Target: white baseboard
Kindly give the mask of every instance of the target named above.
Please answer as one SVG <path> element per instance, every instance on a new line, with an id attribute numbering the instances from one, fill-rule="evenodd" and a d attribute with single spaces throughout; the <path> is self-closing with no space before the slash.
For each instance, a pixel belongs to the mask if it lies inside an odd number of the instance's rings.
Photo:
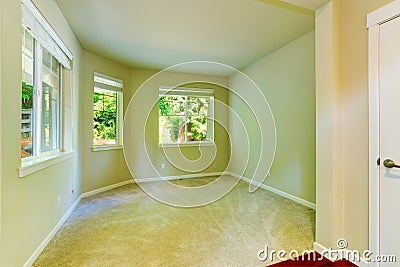
<path id="1" fill-rule="evenodd" d="M 168 180 L 172 180 L 189 179 L 207 177 L 216 176 L 220 176 L 224 174 L 226 174 L 222 172 L 214 172 L 210 173 L 200 173 L 184 175 L 168 176 L 162 177 L 158 177 L 140 178 L 134 179 L 137 183 L 154 182 L 156 182 Z"/>
<path id="2" fill-rule="evenodd" d="M 101 193 L 109 190 L 123 186 L 129 184 L 130 184 L 135 182 L 131 179 L 115 184 L 111 185 L 101 188 L 94 190 L 88 192 L 82 193 L 81 197 L 84 198 Z"/>
<path id="3" fill-rule="evenodd" d="M 294 201 L 298 203 L 308 207 L 314 210 L 316 210 L 316 204 L 313 203 L 305 200 L 298 197 L 282 191 L 266 185 L 264 184 L 259 185 L 260 184 L 253 182 L 252 181 L 252 180 L 246 177 L 230 172 L 228 172 L 226 173 L 238 179 L 241 179 L 246 182 L 250 184 L 251 183 L 255 184 L 253 185 L 258 185 L 261 187 L 260 188 L 264 189 L 279 195 Z"/>
<path id="4" fill-rule="evenodd" d="M 28 267 L 32 266 L 32 265 L 42 252 L 57 232 L 62 226 L 82 199 L 82 194 L 73 204 L 60 220 L 57 224 L 52 230 L 46 237 L 35 251 L 22 267 Z"/>
<path id="5" fill-rule="evenodd" d="M 112 185 L 81 194 L 79 197 L 73 204 L 60 220 L 57 224 L 39 246 L 23 266 L 24 267 L 28 267 L 32 266 L 32 265 L 42 252 L 57 232 L 69 217 L 73 211 L 77 206 L 82 199 L 103 192 L 119 187 L 125 185 L 135 182 L 131 179 L 126 181 L 125 181 Z"/>
<path id="6" fill-rule="evenodd" d="M 334 262 L 336 259 L 329 257 L 331 256 L 327 253 L 325 253 L 325 251 L 329 251 L 327 250 L 329 249 L 324 246 L 316 242 L 314 242 L 314 250 L 318 253 L 326 258 L 331 261 Z"/>
<path id="7" fill-rule="evenodd" d="M 82 199 L 103 192 L 119 187 L 136 182 L 153 182 L 167 180 L 188 179 L 205 177 L 225 175 L 230 175 L 236 178 L 242 179 L 250 184 L 251 180 L 245 177 L 242 177 L 236 174 L 228 172 L 214 172 L 212 173 L 206 173 L 183 175 L 162 177 L 148 178 L 143 178 L 132 180 L 132 179 L 108 186 L 91 191 L 83 193 L 80 196 L 69 209 L 57 224 L 31 256 L 23 266 L 24 267 L 30 267 L 41 253 L 57 232 L 65 222 Z M 306 201 L 294 196 L 273 188 L 265 185 L 261 185 L 260 187 L 292 200 L 309 207 L 315 209 L 315 204 Z"/>
<path id="8" fill-rule="evenodd" d="M 322 245 L 316 242 L 314 242 L 314 250 L 323 256 L 331 261 L 339 260 L 338 259 L 328 257 L 330 256 L 328 252 L 327 254 L 326 251 L 329 251 L 329 249 Z M 365 259 L 361 258 L 360 257 L 359 261 L 352 259 L 345 259 L 360 267 L 369 267 L 369 264 Z M 347 255 L 351 255 L 351 250 L 345 249 L 343 254 Z M 330 250 L 332 250 L 331 248 Z"/>
<path id="9" fill-rule="evenodd" d="M 30 267 L 35 261 L 39 256 L 57 232 L 69 217 L 73 211 L 82 199 L 87 197 L 101 193 L 109 190 L 123 186 L 128 184 L 135 183 L 135 181 L 131 179 L 115 184 L 94 190 L 88 192 L 82 193 L 79 197 L 64 215 L 57 224 L 42 242 L 39 246 L 22 267 Z M 138 179 L 139 181 L 146 182 L 162 181 L 163 179 L 167 180 L 184 179 L 196 178 L 214 176 L 218 176 L 224 174 L 221 172 L 215 172 L 213 173 L 207 173 L 186 175 L 176 176 L 170 176 L 161 178 L 146 178 Z"/>
<path id="10" fill-rule="evenodd" d="M 360 267 L 368 267 L 370 266 L 369 262 L 368 262 L 363 259 L 361 259 L 360 262 L 355 262 L 351 260 L 349 261 L 356 265 Z"/>

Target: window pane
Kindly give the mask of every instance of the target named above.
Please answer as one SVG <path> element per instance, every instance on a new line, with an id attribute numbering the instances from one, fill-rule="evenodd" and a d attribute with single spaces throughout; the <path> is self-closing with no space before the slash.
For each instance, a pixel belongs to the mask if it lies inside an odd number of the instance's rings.
<path id="1" fill-rule="evenodd" d="M 159 119 L 159 142 L 162 143 L 168 143 L 185 142 L 185 135 L 184 116 L 160 116 Z"/>
<path id="2" fill-rule="evenodd" d="M 199 97 L 188 97 L 188 115 L 189 117 L 194 116 L 207 116 L 208 112 L 209 102 L 209 98 Z"/>
<path id="3" fill-rule="evenodd" d="M 117 102 L 117 98 L 118 94 L 116 92 L 102 89 L 95 88 L 94 90 L 93 123 L 93 145 L 104 145 L 117 144 Z"/>
<path id="4" fill-rule="evenodd" d="M 34 51 L 33 47 L 34 43 L 32 36 L 23 27 L 22 34 L 22 82 L 21 86 L 22 94 L 21 104 L 22 102 L 21 111 L 22 116 L 21 127 L 21 158 L 33 156 L 33 135 L 34 131 L 33 122 L 33 104 L 35 96 L 33 84 L 34 62 L 33 55 L 34 57 Z"/>
<path id="5" fill-rule="evenodd" d="M 159 115 L 178 115 L 183 116 L 185 111 L 185 97 L 177 96 L 161 96 L 159 102 Z"/>
<path id="6" fill-rule="evenodd" d="M 55 57 L 52 57 L 52 73 L 53 71 L 54 75 L 59 76 L 59 70 L 60 70 L 58 61 L 57 60 Z"/>
<path id="7" fill-rule="evenodd" d="M 33 55 L 34 43 L 32 35 L 26 30 L 24 31 L 28 34 L 25 34 L 25 47 L 27 51 L 28 55 L 29 53 Z"/>
<path id="8" fill-rule="evenodd" d="M 182 96 L 161 96 L 159 103 L 159 143 L 169 143 L 203 141 L 212 138 L 212 131 L 209 132 L 210 120 L 209 115 L 210 97 Z"/>
<path id="9" fill-rule="evenodd" d="M 195 141 L 202 141 L 206 140 L 207 136 L 207 119 L 206 115 L 201 117 L 193 117 L 188 120 L 187 127 L 187 140 L 188 142 Z"/>
<path id="10" fill-rule="evenodd" d="M 51 68 L 51 63 L 52 57 L 50 53 L 45 49 L 43 49 L 43 56 L 42 63 L 44 67 Z"/>
<path id="11" fill-rule="evenodd" d="M 51 60 L 52 56 L 43 48 L 42 84 L 41 103 L 41 153 L 56 150 L 60 148 L 59 128 L 60 122 L 60 77 L 53 72 L 51 68 L 49 68 L 49 58 Z M 57 60 L 55 63 L 58 69 L 60 68 L 60 64 Z M 49 57 L 45 55 L 50 55 Z"/>
<path id="12" fill-rule="evenodd" d="M 23 68 L 22 77 L 23 81 L 31 85 L 33 84 L 33 73 L 34 63 L 33 59 L 28 57 L 25 55 L 23 55 L 22 58 L 22 64 Z"/>

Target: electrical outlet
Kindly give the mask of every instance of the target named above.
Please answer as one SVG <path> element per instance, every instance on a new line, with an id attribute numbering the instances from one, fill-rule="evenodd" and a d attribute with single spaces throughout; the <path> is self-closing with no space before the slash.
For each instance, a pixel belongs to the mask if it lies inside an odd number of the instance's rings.
<path id="1" fill-rule="evenodd" d="M 165 169 L 166 166 L 163 162 L 161 165 L 161 169 Z"/>
<path id="2" fill-rule="evenodd" d="M 58 206 L 60 206 L 61 201 L 61 197 L 59 195 L 58 197 Z"/>

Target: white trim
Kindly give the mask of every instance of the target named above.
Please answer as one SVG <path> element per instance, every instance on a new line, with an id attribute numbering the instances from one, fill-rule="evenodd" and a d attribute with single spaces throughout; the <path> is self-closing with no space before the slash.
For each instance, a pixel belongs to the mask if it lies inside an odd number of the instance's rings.
<path id="1" fill-rule="evenodd" d="M 198 146 L 196 147 L 203 146 L 215 146 L 215 143 L 211 141 L 190 141 L 192 142 L 174 143 L 160 143 L 159 142 L 158 147 L 164 148 L 163 147 L 167 148 L 172 147 L 189 146 Z"/>
<path id="2" fill-rule="evenodd" d="M 39 171 L 43 169 L 69 159 L 73 157 L 73 152 L 61 152 L 59 153 L 41 157 L 36 157 L 31 160 L 26 160 L 22 162 L 22 165 L 19 169 L 19 177 L 24 177 L 31 174 Z"/>
<path id="3" fill-rule="evenodd" d="M 102 86 L 106 86 L 106 88 L 111 88 L 105 90 L 118 91 L 124 90 L 123 89 L 124 84 L 123 80 L 110 76 L 95 71 L 94 74 L 94 82 L 96 87 L 96 83 L 101 88 Z"/>
<path id="4" fill-rule="evenodd" d="M 281 196 L 294 201 L 300 204 L 308 207 L 314 210 L 316 210 L 316 204 L 313 203 L 305 200 L 293 195 L 263 184 L 260 185 L 257 183 L 246 177 L 230 172 L 226 173 L 238 179 L 241 179 L 246 182 L 253 185 L 260 186 L 260 188 L 267 190 Z"/>
<path id="5" fill-rule="evenodd" d="M 81 195 L 73 204 L 60 220 L 57 224 L 52 230 L 46 237 L 35 251 L 31 256 L 25 263 L 22 267 L 28 267 L 32 266 L 32 265 L 42 252 L 44 249 L 52 239 L 57 232 L 62 226 L 66 221 L 82 199 Z"/>
<path id="6" fill-rule="evenodd" d="M 214 96 L 214 89 L 200 88 L 190 88 L 182 87 L 160 86 L 159 88 L 159 92 L 160 96 L 169 95 L 175 95 L 196 96 L 203 96 L 207 97 Z"/>
<path id="7" fill-rule="evenodd" d="M 115 184 L 111 185 L 97 189 L 87 192 L 81 194 L 81 197 L 82 199 L 94 195 L 113 189 L 129 184 L 133 183 L 135 182 L 131 179 Z"/>
<path id="8" fill-rule="evenodd" d="M 360 258 L 360 261 L 355 261 L 351 259 L 347 259 L 347 260 L 356 265 L 360 267 L 369 267 L 370 265 L 370 263 L 365 260 L 366 259 Z M 348 251 L 350 250 L 345 250 Z"/>
<path id="9" fill-rule="evenodd" d="M 63 51 L 67 57 L 71 60 L 73 59 L 73 55 L 58 35 L 55 31 L 50 25 L 35 5 L 31 0 L 21 0 L 22 2 L 29 10 L 45 30 Z"/>
<path id="10" fill-rule="evenodd" d="M 121 186 L 133 183 L 135 182 L 132 180 L 128 180 L 123 182 L 108 186 L 88 192 L 84 193 L 81 194 L 64 215 L 57 224 L 41 243 L 39 246 L 24 264 L 23 267 L 29 267 L 33 265 L 33 264 L 40 255 L 44 249 L 52 239 L 58 231 L 66 221 L 78 205 L 82 199 L 93 195 L 113 189 Z"/>
<path id="11" fill-rule="evenodd" d="M 338 259 L 336 258 L 330 257 L 331 255 L 330 253 L 326 253 L 335 249 L 330 248 L 326 248 L 326 247 L 317 242 L 314 242 L 314 250 L 318 253 L 326 258 L 331 261 L 334 262 L 337 260 L 345 259 L 356 265 L 360 267 L 367 267 L 371 265 L 365 260 L 366 259 L 360 258 L 359 261 L 351 259 L 343 258 Z M 342 256 L 345 255 L 351 255 L 351 250 L 347 249 L 345 249 L 344 248 Z"/>
<path id="12" fill-rule="evenodd" d="M 379 167 L 375 161 L 380 157 L 379 148 L 379 28 L 379 24 L 369 28 L 369 249 L 378 255 L 380 250 L 379 245 L 380 236 L 379 235 L 380 230 L 379 221 L 379 196 L 380 192 L 379 175 Z"/>
<path id="13" fill-rule="evenodd" d="M 323 256 L 329 260 L 333 262 L 336 260 L 337 259 L 335 259 L 331 257 L 330 257 L 329 253 L 325 253 L 325 252 L 330 250 L 329 249 L 322 245 L 317 242 L 314 242 L 314 250 L 322 256 Z"/>
<path id="14" fill-rule="evenodd" d="M 367 20 L 367 28 L 369 28 L 375 25 L 377 25 L 385 22 L 399 16 L 400 14 L 400 0 L 396 0 L 380 8 L 369 14 L 368 13 Z"/>
<path id="15" fill-rule="evenodd" d="M 159 177 L 139 178 L 134 178 L 134 181 L 138 183 L 155 182 L 172 180 L 189 179 L 207 177 L 216 176 L 220 176 L 229 173 L 221 172 L 213 172 L 211 173 L 200 173 L 184 175 L 169 176 Z"/>
<path id="16" fill-rule="evenodd" d="M 121 145 L 101 145 L 97 146 L 93 146 L 91 149 L 92 152 L 107 151 L 112 150 L 116 150 L 123 149 L 123 146 Z"/>
<path id="17" fill-rule="evenodd" d="M 124 85 L 122 80 L 103 74 L 98 72 L 94 72 L 93 81 L 94 82 L 93 93 L 94 94 L 96 89 L 104 90 L 109 91 L 116 93 L 117 108 L 116 113 L 116 145 L 111 145 L 99 146 L 93 145 L 92 151 L 100 151 L 116 149 L 122 149 L 123 143 L 123 87 Z M 111 85 L 104 82 L 96 81 L 96 78 L 104 79 L 116 85 Z M 105 147 L 103 149 L 99 147 Z"/>

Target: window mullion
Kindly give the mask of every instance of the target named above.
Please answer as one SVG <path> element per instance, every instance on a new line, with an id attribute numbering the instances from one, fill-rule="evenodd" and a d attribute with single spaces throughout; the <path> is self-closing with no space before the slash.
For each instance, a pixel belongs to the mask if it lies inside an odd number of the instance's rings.
<path id="1" fill-rule="evenodd" d="M 63 132 L 63 126 L 65 119 L 64 114 L 64 110 L 63 106 L 64 100 L 63 93 L 64 95 L 63 84 L 63 73 L 62 68 L 60 63 L 58 66 L 59 79 L 58 86 L 59 90 L 58 95 L 59 102 L 58 103 L 58 109 L 57 111 L 59 120 L 57 121 L 56 130 L 57 131 L 56 138 L 56 147 L 59 151 L 63 151 L 64 150 L 63 143 L 65 142 L 61 141 L 64 139 Z"/>
<path id="2" fill-rule="evenodd" d="M 185 116 L 184 123 L 185 128 L 184 141 L 186 144 L 188 141 L 187 137 L 188 127 L 188 115 L 187 111 L 188 107 L 188 96 L 185 96 L 185 114 L 184 112 Z"/>
<path id="3" fill-rule="evenodd" d="M 214 98 L 213 96 L 209 98 L 208 116 L 207 120 L 208 120 L 207 126 L 208 124 L 207 134 L 207 138 L 213 140 L 214 140 Z"/>
<path id="4" fill-rule="evenodd" d="M 42 112 L 42 48 L 39 43 L 40 42 L 35 42 L 35 61 L 34 59 L 35 65 L 35 76 L 34 80 L 35 88 L 34 107 L 33 111 L 34 117 L 34 137 L 33 135 L 34 140 L 33 147 L 35 152 L 34 155 L 37 156 L 41 153 L 41 140 L 42 118 L 41 114 Z"/>
<path id="5" fill-rule="evenodd" d="M 117 92 L 116 99 L 117 107 L 117 114 L 116 139 L 116 143 L 120 145 L 124 144 L 123 143 L 123 101 L 123 96 L 122 92 Z"/>

